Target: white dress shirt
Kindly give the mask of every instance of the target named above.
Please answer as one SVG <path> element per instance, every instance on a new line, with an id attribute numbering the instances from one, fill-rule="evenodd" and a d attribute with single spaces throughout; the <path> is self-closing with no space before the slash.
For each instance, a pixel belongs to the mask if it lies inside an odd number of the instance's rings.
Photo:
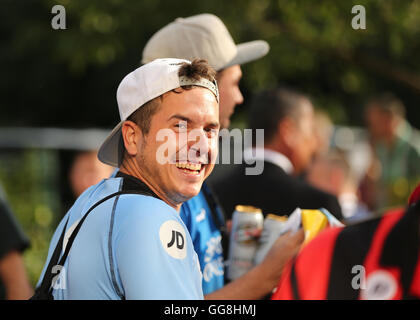
<path id="1" fill-rule="evenodd" d="M 288 174 L 292 174 L 294 169 L 292 164 L 290 160 L 284 155 L 276 151 L 259 147 L 254 148 L 249 148 L 245 149 L 243 153 L 244 159 L 248 164 L 251 161 L 264 161 L 269 162 L 281 168 Z"/>

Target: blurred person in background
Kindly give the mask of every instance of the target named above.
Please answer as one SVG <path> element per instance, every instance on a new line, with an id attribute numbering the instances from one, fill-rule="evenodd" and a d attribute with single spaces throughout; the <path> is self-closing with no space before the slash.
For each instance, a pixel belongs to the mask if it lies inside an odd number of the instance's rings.
<path id="1" fill-rule="evenodd" d="M 271 252 L 264 261 L 242 277 L 225 286 L 224 267 L 224 251 L 229 238 L 225 223 L 224 215 L 218 203 L 215 193 L 219 195 L 219 190 L 211 188 L 205 181 L 199 194 L 182 205 L 180 215 L 190 232 L 199 260 L 203 276 L 203 291 L 206 299 L 257 299 L 262 298 L 272 291 L 286 261 L 295 254 L 303 240 L 302 232 L 292 236 L 286 235 L 278 239 Z M 189 59 L 204 57 L 217 72 L 216 77 L 220 94 L 219 115 L 220 128 L 228 128 L 230 124 L 230 118 L 234 112 L 236 106 L 243 103 L 243 98 L 239 86 L 242 73 L 240 65 L 260 58 L 267 54 L 269 47 L 265 41 L 257 40 L 236 45 L 225 25 L 218 17 L 211 14 L 201 14 L 194 16 L 177 19 L 156 32 L 147 43 L 143 51 L 142 64 L 157 58 L 170 57 Z"/>
<path id="2" fill-rule="evenodd" d="M 331 143 L 331 138 L 333 133 L 334 127 L 330 117 L 325 111 L 318 109 L 314 109 L 314 126 L 313 124 L 314 144 L 315 142 L 314 150 L 310 164 L 318 157 L 325 155 L 329 150 Z M 308 168 L 309 170 L 309 163 L 308 166 L 297 175 L 301 180 L 307 180 Z"/>
<path id="3" fill-rule="evenodd" d="M 316 156 L 328 153 L 331 143 L 331 138 L 334 130 L 334 126 L 332 121 L 328 113 L 320 109 L 316 109 L 314 113 L 314 134 L 317 146 L 315 150 L 314 156 Z"/>
<path id="4" fill-rule="evenodd" d="M 363 199 L 369 206 L 372 210 L 376 210 L 387 207 L 403 205 L 411 189 L 417 184 L 420 179 L 420 136 L 416 129 L 411 127 L 405 118 L 405 108 L 402 102 L 391 93 L 384 93 L 368 101 L 365 111 L 366 120 L 372 152 L 372 160 L 365 178 L 362 183 L 361 187 Z"/>
<path id="5" fill-rule="evenodd" d="M 59 154 L 60 158 L 60 176 L 64 178 L 60 180 L 60 189 L 62 210 L 60 210 L 60 220 L 71 207 L 76 199 L 89 187 L 98 183 L 103 179 L 112 177 L 111 174 L 116 169 L 99 161 L 97 157 L 97 151 L 93 150 L 61 150 Z"/>
<path id="6" fill-rule="evenodd" d="M 337 150 L 330 150 L 328 153 L 317 156 L 309 167 L 307 177 L 308 182 L 319 189 L 332 194 L 336 196 L 341 207 L 342 213 L 344 218 L 344 222 L 355 222 L 370 217 L 371 215 L 366 206 L 359 200 L 358 191 L 358 182 L 354 174 L 344 153 Z"/>
<path id="7" fill-rule="evenodd" d="M 12 300 L 19 299 L 28 299 L 33 294 L 33 290 L 29 282 L 26 272 L 22 255 L 23 251 L 29 247 L 29 240 L 24 234 L 16 220 L 9 206 L 6 202 L 4 193 L 0 185 L 0 299 L 8 299 Z"/>
<path id="8" fill-rule="evenodd" d="M 314 112 L 312 104 L 308 97 L 289 89 L 279 88 L 261 92 L 253 100 L 249 114 L 249 127 L 253 130 L 264 129 L 264 146 L 256 145 L 251 149 L 244 149 L 244 158 L 246 162 L 263 161 L 264 168 L 261 175 L 245 175 L 245 168 L 250 165 L 244 164 L 238 165 L 228 174 L 216 184 L 222 206 L 230 219 L 236 205 L 251 205 L 262 209 L 263 213 L 273 213 L 281 215 L 289 215 L 298 207 L 308 209 L 315 209 L 324 208 L 331 212 L 338 220 L 342 218 L 341 209 L 336 197 L 318 189 L 301 180 L 298 176 L 307 169 L 313 158 L 317 145 L 314 135 Z M 257 148 L 263 149 L 263 157 L 258 158 Z"/>
<path id="9" fill-rule="evenodd" d="M 108 178 L 111 174 L 115 168 L 105 164 L 98 160 L 96 151 L 81 151 L 83 152 L 78 152 L 75 156 L 69 172 L 69 180 L 75 199 L 81 194 L 89 187 L 98 183 L 103 179 Z"/>

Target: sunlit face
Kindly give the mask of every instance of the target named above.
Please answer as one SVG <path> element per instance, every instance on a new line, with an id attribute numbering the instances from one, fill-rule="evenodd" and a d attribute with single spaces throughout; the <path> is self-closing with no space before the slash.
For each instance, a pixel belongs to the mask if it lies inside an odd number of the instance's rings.
<path id="1" fill-rule="evenodd" d="M 243 97 L 240 91 L 239 87 L 239 83 L 242 76 L 242 72 L 239 65 L 235 65 L 225 69 L 221 71 L 218 77 L 218 84 L 220 99 L 220 120 L 221 128 L 228 128 L 230 124 L 230 118 L 234 112 L 235 106 L 243 103 Z"/>
<path id="2" fill-rule="evenodd" d="M 177 92 L 169 92 L 164 95 L 159 110 L 151 119 L 150 130 L 139 145 L 136 158 L 143 178 L 170 201 L 177 204 L 185 201 L 198 194 L 204 180 L 213 171 L 214 163 L 209 163 L 209 159 L 216 159 L 218 147 L 217 143 L 219 127 L 219 110 L 217 101 L 213 93 L 205 88 L 197 87 L 189 90 L 177 89 Z M 162 161 L 163 154 L 167 161 Z"/>
<path id="3" fill-rule="evenodd" d="M 316 144 L 316 139 L 314 135 L 314 112 L 312 104 L 309 101 L 305 100 L 300 107 L 300 111 L 299 118 L 296 122 L 296 125 L 294 133 L 294 144 L 292 158 L 292 162 L 296 173 L 299 173 L 306 169 L 313 157 L 315 152 Z"/>

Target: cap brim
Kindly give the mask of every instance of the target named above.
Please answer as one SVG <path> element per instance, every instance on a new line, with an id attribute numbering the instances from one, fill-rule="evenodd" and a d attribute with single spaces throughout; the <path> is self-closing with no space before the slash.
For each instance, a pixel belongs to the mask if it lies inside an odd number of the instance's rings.
<path id="1" fill-rule="evenodd" d="M 102 162 L 111 166 L 118 167 L 121 165 L 123 153 L 122 154 L 123 147 L 122 134 L 121 127 L 122 129 L 123 120 L 114 128 L 102 144 L 98 152 L 98 159 Z"/>
<path id="2" fill-rule="evenodd" d="M 262 40 L 249 41 L 251 42 L 242 43 L 237 45 L 237 55 L 229 62 L 225 65 L 222 69 L 235 65 L 239 64 L 239 65 L 247 63 L 258 59 L 266 55 L 269 51 L 269 45 L 266 41 Z"/>

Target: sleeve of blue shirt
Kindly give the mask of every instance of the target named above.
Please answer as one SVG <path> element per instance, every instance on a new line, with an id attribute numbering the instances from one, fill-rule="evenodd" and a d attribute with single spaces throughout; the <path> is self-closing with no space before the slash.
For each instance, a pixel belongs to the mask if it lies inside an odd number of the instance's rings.
<path id="1" fill-rule="evenodd" d="M 117 269 L 126 299 L 202 299 L 201 278 L 197 259 L 187 230 L 175 210 L 171 208 L 163 202 L 155 198 L 132 195 L 127 195 L 118 200 L 117 211 L 114 249 Z M 169 221 L 169 225 L 178 227 L 183 236 L 178 239 L 174 238 L 173 246 L 177 245 L 182 246 L 182 258 L 171 256 L 168 247 L 171 242 L 171 234 L 176 235 L 175 231 L 169 228 L 161 227 Z M 141 202 L 134 200 L 142 197 Z"/>

